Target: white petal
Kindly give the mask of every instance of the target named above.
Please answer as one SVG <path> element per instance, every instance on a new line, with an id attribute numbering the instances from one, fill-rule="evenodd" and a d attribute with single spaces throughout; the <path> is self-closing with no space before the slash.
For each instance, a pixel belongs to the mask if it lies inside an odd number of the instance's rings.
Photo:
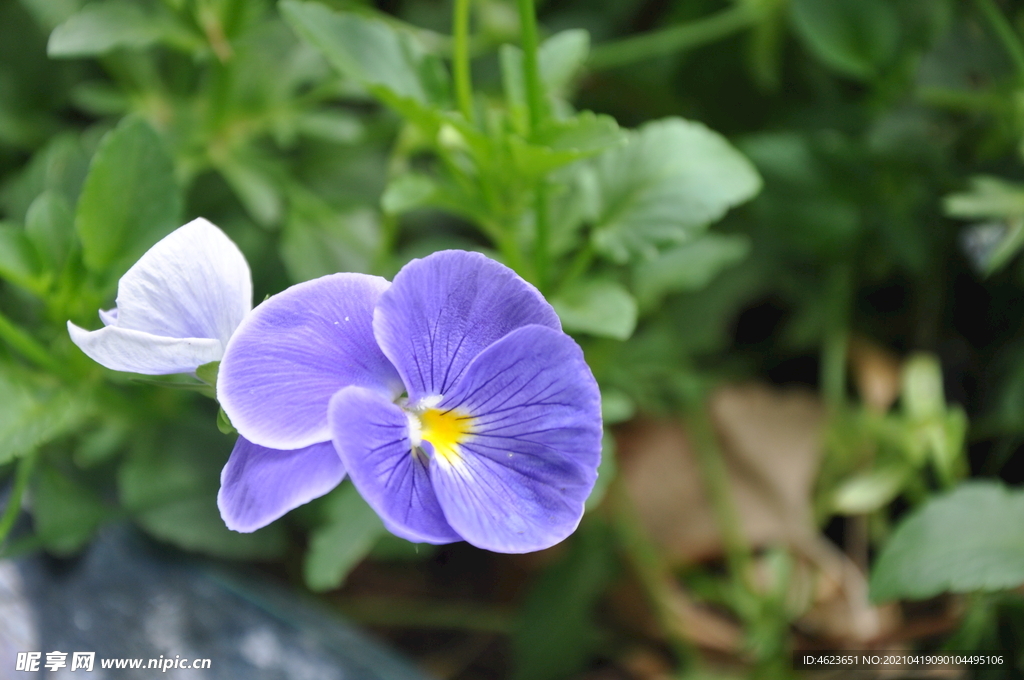
<path id="1" fill-rule="evenodd" d="M 104 326 L 116 325 L 118 316 L 118 311 L 116 307 L 110 310 L 99 310 L 98 314 Z"/>
<path id="2" fill-rule="evenodd" d="M 179 228 L 157 243 L 139 259 L 120 280 L 118 288 L 116 326 L 167 338 L 211 338 L 225 344 L 242 319 L 251 309 L 252 293 L 251 274 L 246 260 L 235 244 L 218 228 L 205 219 L 199 218 Z"/>
<path id="3" fill-rule="evenodd" d="M 154 335 L 135 330 L 112 326 L 89 332 L 68 321 L 68 329 L 73 342 L 81 348 L 85 354 L 98 363 L 110 369 L 152 375 L 157 375 L 193 372 L 198 366 L 220 359 L 223 353 L 223 345 L 218 339 L 202 338 L 173 338 Z"/>

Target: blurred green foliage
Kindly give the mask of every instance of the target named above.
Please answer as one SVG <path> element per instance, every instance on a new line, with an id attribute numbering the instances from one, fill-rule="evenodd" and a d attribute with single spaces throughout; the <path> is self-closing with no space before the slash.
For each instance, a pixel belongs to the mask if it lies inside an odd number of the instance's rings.
<path id="1" fill-rule="evenodd" d="M 80 551 L 103 522 L 128 516 L 157 539 L 212 556 L 296 563 L 310 590 L 336 590 L 360 560 L 424 559 L 434 554 L 389 537 L 348 484 L 254 535 L 230 533 L 218 517 L 215 496 L 232 431 L 208 398 L 210 376 L 146 379 L 108 372 L 86 360 L 66 336 L 66 320 L 94 328 L 96 309 L 110 307 L 118 279 L 143 251 L 185 220 L 201 214 L 222 227 L 244 250 L 255 275 L 256 302 L 296 282 L 341 270 L 391 275 L 410 259 L 443 248 L 478 249 L 502 260 L 544 291 L 581 345 L 602 387 L 607 426 L 644 414 L 697 414 L 712 385 L 751 378 L 815 385 L 828 409 L 825 450 L 812 505 L 820 528 L 864 520 L 878 554 L 871 591 L 879 600 L 975 592 L 955 643 L 962 649 L 1008 649 L 1020 637 L 1021 605 L 1004 591 L 1019 585 L 1021 502 L 996 479 L 957 486 L 969 475 L 1024 481 L 1010 464 L 1024 440 L 1024 259 L 1024 6 L 1020 2 L 929 0 L 553 0 L 540 6 L 539 34 L 529 0 L 403 0 L 375 4 L 353 0 L 0 0 L 0 481 L 9 480 L 11 502 L 0 517 L 0 543 L 7 554 L 41 547 L 59 556 Z M 626 564 L 659 610 L 661 559 L 615 500 L 615 444 L 608 434 L 600 483 L 580 533 L 530 584 L 511 630 L 516 679 L 563 678 L 619 653 L 630 635 L 599 626 L 595 613 Z M 754 676 L 783 677 L 794 609 L 786 600 L 793 560 L 782 546 L 768 560 L 777 581 L 759 588 L 749 576 L 750 549 L 739 542 L 724 569 L 706 573 L 743 632 L 743 657 Z M 905 357 L 889 400 L 880 406 L 850 388 L 851 339 L 863 336 Z M 664 625 L 662 633 L 682 668 L 697 669 L 689 643 Z M 33 528 L 8 537 L 26 490 Z"/>

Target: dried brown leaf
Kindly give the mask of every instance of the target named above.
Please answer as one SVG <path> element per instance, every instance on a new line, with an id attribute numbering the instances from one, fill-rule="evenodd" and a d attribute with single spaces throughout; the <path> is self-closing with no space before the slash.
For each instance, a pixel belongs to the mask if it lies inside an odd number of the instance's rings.
<path id="1" fill-rule="evenodd" d="M 848 357 L 853 379 L 861 399 L 868 408 L 878 413 L 884 413 L 889 410 L 899 395 L 901 387 L 901 361 L 897 355 L 883 346 L 863 337 L 854 337 L 849 344 Z"/>
<path id="2" fill-rule="evenodd" d="M 844 553 L 823 537 L 816 536 L 795 546 L 796 550 L 807 560 L 812 569 L 809 575 L 815 585 L 815 597 L 812 605 L 795 623 L 799 630 L 818 639 L 834 643 L 838 646 L 864 646 L 868 643 L 888 634 L 900 625 L 899 607 L 894 604 L 877 607 L 869 601 L 867 580 L 858 566 Z"/>
<path id="3" fill-rule="evenodd" d="M 719 389 L 711 398 L 710 407 L 732 484 L 733 495 L 748 542 L 755 546 L 785 543 L 813 534 L 810 496 L 819 460 L 823 409 L 813 395 L 801 390 L 778 391 L 757 384 Z M 643 524 L 669 560 L 680 564 L 720 556 L 722 547 L 716 519 L 708 501 L 688 437 L 679 422 L 663 420 L 637 420 L 619 433 L 621 474 Z"/>
<path id="4" fill-rule="evenodd" d="M 865 576 L 850 559 L 819 534 L 813 522 L 812 494 L 822 450 L 824 410 L 816 396 L 800 389 L 779 390 L 758 384 L 720 388 L 710 399 L 709 408 L 729 477 L 732 495 L 746 539 L 752 547 L 784 545 L 798 558 L 790 585 L 790 610 L 801 614 L 796 626 L 807 634 L 843 646 L 867 643 L 892 630 L 900 622 L 896 609 L 874 607 L 868 600 Z M 690 438 L 677 420 L 638 420 L 619 432 L 621 477 L 646 532 L 670 562 L 681 564 L 721 557 L 723 548 L 716 517 L 706 495 Z M 684 591 L 675 586 L 672 601 L 682 630 L 704 647 L 722 650 L 735 649 L 740 637 L 736 623 L 690 600 Z"/>

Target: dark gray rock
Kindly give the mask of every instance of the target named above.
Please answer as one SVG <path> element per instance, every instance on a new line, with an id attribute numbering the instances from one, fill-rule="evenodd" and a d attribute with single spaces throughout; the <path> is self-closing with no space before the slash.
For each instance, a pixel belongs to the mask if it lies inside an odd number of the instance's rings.
<path id="1" fill-rule="evenodd" d="M 155 546 L 127 526 L 108 527 L 83 555 L 73 560 L 57 560 L 41 555 L 0 562 L 0 680 L 45 676 L 56 678 L 102 680 L 151 678 L 225 680 L 422 680 L 426 677 L 406 661 L 332 614 L 267 580 L 231 572 L 222 567 Z M 41 651 L 43 664 L 49 651 L 68 652 L 66 667 L 55 672 L 15 672 L 17 652 Z M 149 659 L 211 659 L 209 670 L 171 668 L 164 672 L 145 668 Z M 70 671 L 73 651 L 97 653 L 93 672 Z M 101 659 L 142 658 L 142 670 L 101 668 Z"/>

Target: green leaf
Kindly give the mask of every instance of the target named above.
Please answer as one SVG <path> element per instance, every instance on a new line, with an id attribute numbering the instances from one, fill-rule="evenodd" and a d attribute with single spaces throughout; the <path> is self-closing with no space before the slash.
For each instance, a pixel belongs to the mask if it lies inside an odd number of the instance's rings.
<path id="1" fill-rule="evenodd" d="M 509 137 L 510 147 L 518 170 L 525 179 L 541 178 L 553 170 L 582 159 L 594 156 L 625 141 L 626 136 L 612 117 L 584 111 L 574 117 L 549 123 L 532 138 L 532 143 L 527 143 L 517 136 Z"/>
<path id="2" fill-rule="evenodd" d="M 237 435 L 237 432 L 223 408 L 219 408 L 216 423 L 219 431 L 223 434 L 228 435 Z"/>
<path id="3" fill-rule="evenodd" d="M 626 289 L 616 282 L 599 280 L 587 280 L 571 285 L 550 300 L 560 318 L 563 326 L 569 332 L 579 332 L 626 341 L 631 336 L 636 325 L 638 311 L 636 302 Z"/>
<path id="4" fill-rule="evenodd" d="M 239 200 L 253 219 L 259 224 L 265 227 L 276 225 L 281 218 L 283 210 L 283 201 L 276 183 L 257 163 L 250 160 L 231 157 L 216 162 L 216 167 L 234 191 Z"/>
<path id="5" fill-rule="evenodd" d="M 569 29 L 552 35 L 542 43 L 538 51 L 538 67 L 544 87 L 550 95 L 565 95 L 566 91 L 581 71 L 588 57 L 590 48 L 590 35 L 585 29 Z"/>
<path id="6" fill-rule="evenodd" d="M 925 353 L 916 353 L 904 363 L 901 379 L 902 384 L 901 401 L 904 412 L 912 419 L 922 420 L 942 415 L 946 409 L 946 403 L 941 368 L 937 358 L 933 355 Z"/>
<path id="7" fill-rule="evenodd" d="M 78 203 L 75 224 L 82 246 L 85 265 L 93 272 L 119 275 L 145 251 L 179 224 L 182 202 L 171 159 L 155 131 L 141 118 L 126 118 L 103 139 L 93 159 Z"/>
<path id="8" fill-rule="evenodd" d="M 543 42 L 538 51 L 538 69 L 540 73 L 542 87 L 552 101 L 567 94 L 567 90 L 582 68 L 588 56 L 590 44 L 589 33 L 582 29 L 571 29 L 555 34 Z M 506 43 L 501 46 L 499 53 L 503 86 L 507 103 L 516 118 L 521 130 L 525 129 L 526 99 L 522 49 Z"/>
<path id="9" fill-rule="evenodd" d="M 49 270 L 55 272 L 60 272 L 74 243 L 74 217 L 66 200 L 60 193 L 48 190 L 39 195 L 29 208 L 26 218 L 25 234 Z"/>
<path id="10" fill-rule="evenodd" d="M 124 447 L 129 426 L 126 422 L 114 416 L 98 428 L 80 435 L 73 456 L 74 464 L 84 469 L 106 462 Z"/>
<path id="11" fill-rule="evenodd" d="M 895 531 L 882 550 L 874 566 L 871 578 L 871 597 L 875 602 L 901 598 L 924 599 L 946 592 L 964 593 L 978 591 L 992 591 L 1014 588 L 1024 583 L 1024 492 L 1004 487 L 1001 483 L 989 481 L 971 481 L 963 484 L 952 492 L 932 499 L 911 514 Z"/>
<path id="12" fill-rule="evenodd" d="M 97 497 L 89 490 L 69 479 L 49 466 L 41 466 L 33 497 L 32 511 L 35 530 L 47 551 L 58 556 L 67 556 L 78 552 L 91 539 L 97 528 L 110 513 Z"/>
<path id="13" fill-rule="evenodd" d="M 862 209 L 856 202 L 834 194 L 832 189 L 825 187 L 807 189 L 797 194 L 775 193 L 768 191 L 751 205 L 751 211 L 754 221 L 763 225 L 782 246 L 795 255 L 809 259 L 831 261 L 844 255 L 864 232 Z"/>
<path id="14" fill-rule="evenodd" d="M 967 255 L 978 270 L 987 277 L 1000 269 L 1024 247 L 1024 186 L 990 176 L 975 176 L 970 180 L 970 191 L 948 195 L 943 200 L 944 212 L 951 217 L 967 219 L 987 219 L 992 221 L 968 226 L 963 235 L 962 242 Z"/>
<path id="15" fill-rule="evenodd" d="M 54 105 L 63 98 L 68 74 L 57 65 L 46 61 L 44 51 L 45 39 L 32 19 L 17 2 L 2 2 L 0 6 L 0 100 L 0 142 L 5 148 L 5 155 L 16 149 L 20 153 L 36 149 L 63 126 Z M 20 160 L 5 166 L 5 173 L 20 164 Z"/>
<path id="16" fill-rule="evenodd" d="M 534 583 L 522 607 L 512 640 L 515 667 L 512 680 L 553 680 L 575 676 L 587 663 L 600 644 L 600 633 L 593 620 L 593 609 L 616 573 L 613 542 L 606 527 L 597 523 L 583 526 L 572 539 L 567 556 L 544 572 Z"/>
<path id="17" fill-rule="evenodd" d="M 761 179 L 753 165 L 721 136 L 701 124 L 677 118 L 671 118 L 646 124 L 631 134 L 627 145 L 606 151 L 595 160 L 598 188 L 593 242 L 597 251 L 619 264 L 637 257 L 652 259 L 661 247 L 681 243 L 724 215 L 730 208 L 753 197 L 761 188 Z"/>
<path id="18" fill-rule="evenodd" d="M 964 452 L 969 422 L 966 413 L 958 406 L 948 407 L 946 412 L 936 425 L 927 429 L 928 449 L 934 466 L 943 485 L 950 485 L 965 476 L 968 467 Z"/>
<path id="19" fill-rule="evenodd" d="M 195 369 L 195 373 L 196 377 L 203 382 L 212 387 L 216 387 L 216 385 L 219 369 L 220 361 L 214 361 L 201 365 Z"/>
<path id="20" fill-rule="evenodd" d="M 46 378 L 34 376 L 12 366 L 0 363 L 0 407 L 4 416 L 0 419 L 0 466 L 5 463 L 74 430 L 93 414 L 95 406 L 89 393 L 73 391 L 62 387 Z"/>
<path id="21" fill-rule="evenodd" d="M 438 190 L 437 183 L 431 178 L 425 175 L 416 173 L 405 173 L 397 177 L 389 183 L 381 199 L 381 205 L 384 212 L 394 215 L 399 215 L 408 211 L 429 205 Z"/>
<path id="22" fill-rule="evenodd" d="M 950 217 L 968 219 L 993 219 L 1013 217 L 1024 217 L 1024 186 L 992 176 L 981 175 L 970 178 L 970 191 L 946 195 L 943 200 L 944 212 Z"/>
<path id="23" fill-rule="evenodd" d="M 336 143 L 349 144 L 359 141 L 364 136 L 364 126 L 361 120 L 351 113 L 343 111 L 320 110 L 304 113 L 296 118 L 295 124 L 299 132 L 310 137 Z"/>
<path id="24" fill-rule="evenodd" d="M 26 436 L 26 431 L 34 421 L 42 415 L 37 399 L 26 383 L 2 371 L 4 367 L 0 364 L 0 400 L 5 416 L 0 422 L 0 466 L 34 449 L 36 442 L 36 436 Z"/>
<path id="25" fill-rule="evenodd" d="M 380 519 L 361 497 L 352 484 L 345 483 L 330 494 L 325 503 L 326 523 L 312 532 L 304 564 L 305 581 L 310 590 L 325 591 L 340 587 L 348 574 L 370 551 L 378 539 L 387 532 Z"/>
<path id="26" fill-rule="evenodd" d="M 106 116 L 116 116 L 121 117 L 130 111 L 132 104 L 129 93 L 121 90 L 111 83 L 99 80 L 81 82 L 73 87 L 69 93 L 71 101 L 75 107 L 86 113 L 98 118 Z"/>
<path id="27" fill-rule="evenodd" d="M 744 235 L 726 235 L 714 233 L 707 233 L 688 243 L 661 252 L 652 260 L 638 263 L 634 269 L 634 290 L 639 298 L 645 305 L 655 303 L 666 293 L 698 290 L 704 287 L 722 270 L 744 260 L 750 251 L 750 242 Z"/>
<path id="28" fill-rule="evenodd" d="M 397 177 L 389 183 L 381 198 L 381 206 L 385 213 L 396 215 L 416 209 L 433 208 L 447 211 L 464 217 L 469 220 L 485 223 L 490 219 L 488 209 L 482 202 L 478 192 L 468 193 L 456 185 L 442 181 L 438 181 L 426 175 L 418 173 L 405 173 Z"/>
<path id="29" fill-rule="evenodd" d="M 449 103 L 448 75 L 438 58 L 426 53 L 411 33 L 396 30 L 383 21 L 351 13 L 336 12 L 319 3 L 285 0 L 278 5 L 284 18 L 299 35 L 323 53 L 334 68 L 365 86 L 375 95 L 405 115 L 418 118 L 428 117 L 427 110 L 434 108 L 447 108 Z"/>
<path id="30" fill-rule="evenodd" d="M 796 30 L 811 52 L 827 65 L 844 74 L 866 80 L 876 75 L 894 56 L 900 33 L 899 19 L 893 3 L 888 0 L 792 0 L 791 15 Z"/>
<path id="31" fill-rule="evenodd" d="M 689 367 L 692 356 L 719 351 L 730 343 L 733 336 L 737 317 L 750 301 L 767 294 L 771 280 L 762 261 L 750 260 L 741 267 L 728 268 L 698 292 L 684 293 L 664 299 L 664 312 L 658 316 L 657 330 L 647 337 L 657 346 L 666 343 L 663 348 L 669 352 L 666 358 L 670 365 L 684 365 L 686 373 L 694 370 Z M 648 365 L 653 365 L 654 358 L 644 355 L 650 353 L 640 345 L 636 357 Z"/>
<path id="32" fill-rule="evenodd" d="M 299 201 L 293 198 L 291 212 L 282 236 L 281 255 L 292 281 L 300 282 L 339 272 L 369 273 L 379 252 L 382 240 L 379 215 L 369 208 L 358 208 L 342 212 L 335 209 L 318 199 Z"/>
<path id="33" fill-rule="evenodd" d="M 30 206 L 40 193 L 49 190 L 60 193 L 71 207 L 77 203 L 82 185 L 88 172 L 90 157 L 76 135 L 65 133 L 54 137 L 47 145 L 33 155 L 32 160 L 16 180 L 6 185 L 0 198 L 9 218 L 24 223 Z"/>
<path id="34" fill-rule="evenodd" d="M 613 388 L 601 389 L 601 401 L 602 419 L 605 425 L 611 425 L 627 421 L 633 417 L 636 411 L 636 405 L 632 398 L 621 390 Z"/>
<path id="35" fill-rule="evenodd" d="M 188 50 L 198 50 L 204 47 L 203 39 L 169 14 L 148 12 L 140 3 L 121 0 L 109 0 L 88 4 L 53 30 L 47 46 L 47 54 L 53 58 L 66 58 L 103 55 L 118 48 L 139 49 L 162 43 Z"/>
<path id="36" fill-rule="evenodd" d="M 858 474 L 845 480 L 833 493 L 832 508 L 837 514 L 852 515 L 859 515 L 873 512 L 888 504 L 900 493 L 911 470 L 903 467 L 886 467 Z"/>
<path id="37" fill-rule="evenodd" d="M 556 152 L 572 152 L 577 154 L 573 160 L 597 153 L 625 142 L 627 137 L 625 133 L 611 116 L 596 114 L 590 111 L 583 111 L 571 118 L 553 121 L 536 132 L 534 143 L 545 146 Z"/>
<path id="38" fill-rule="evenodd" d="M 221 470 L 226 462 L 232 440 L 220 434 L 205 421 L 193 424 L 180 422 L 163 431 L 148 444 L 137 444 L 119 468 L 117 481 L 121 503 L 130 512 L 137 523 L 156 538 L 187 550 L 236 559 L 269 559 L 279 556 L 285 551 L 287 543 L 283 526 L 276 523 L 250 534 L 234 533 L 223 524 L 217 505 L 217 494 Z"/>
<path id="39" fill-rule="evenodd" d="M 47 286 L 47 281 L 44 277 L 37 252 L 24 229 L 17 225 L 0 222 L 0 278 L 4 279 L 35 293 L 40 296 Z"/>
<path id="40" fill-rule="evenodd" d="M 49 30 L 70 18 L 75 12 L 79 11 L 84 0 L 21 0 L 21 4 L 32 14 L 38 24 L 45 29 Z"/>

